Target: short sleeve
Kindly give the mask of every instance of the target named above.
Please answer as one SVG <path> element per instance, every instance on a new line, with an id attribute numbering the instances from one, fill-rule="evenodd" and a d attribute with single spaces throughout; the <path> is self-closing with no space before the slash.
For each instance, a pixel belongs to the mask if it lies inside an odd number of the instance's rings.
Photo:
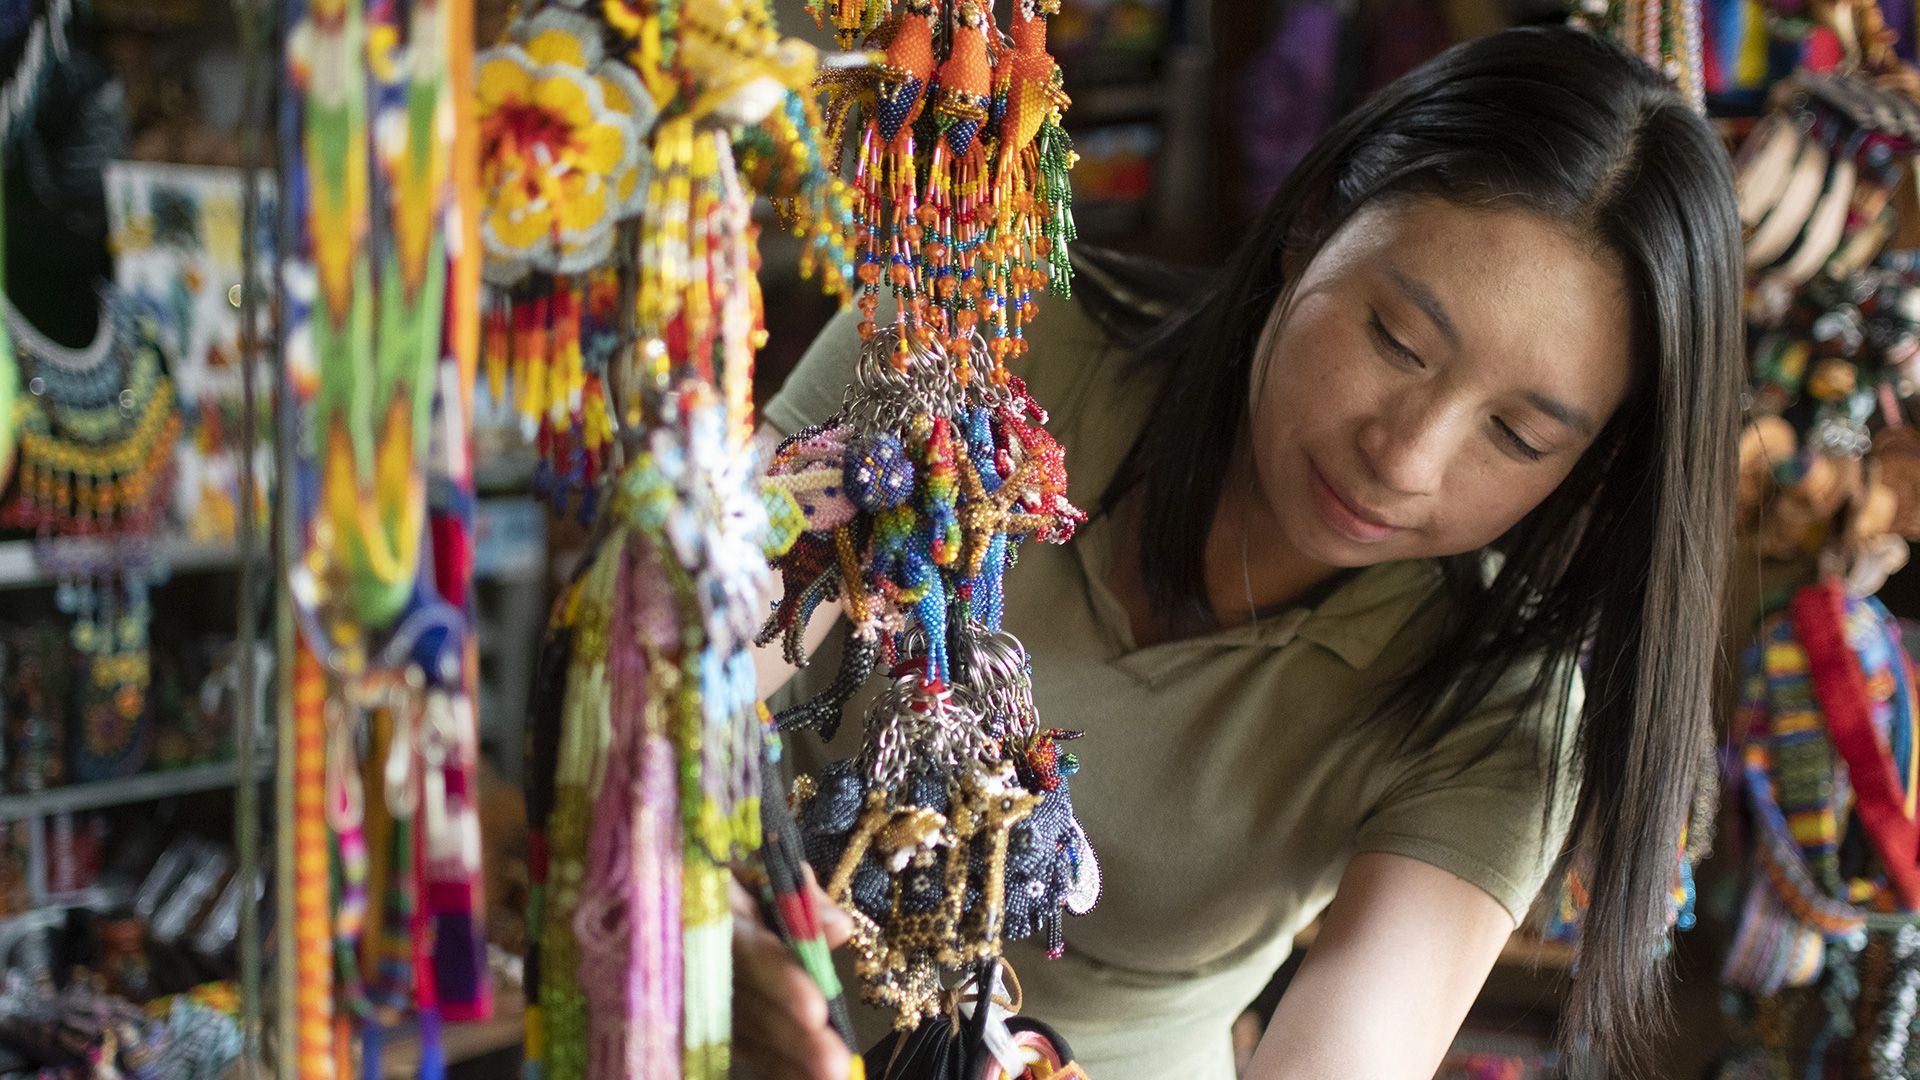
<path id="1" fill-rule="evenodd" d="M 1358 830 L 1354 852 L 1383 852 L 1412 858 L 1447 871 L 1484 889 L 1522 924 L 1557 859 L 1570 827 L 1579 781 L 1571 762 L 1584 694 L 1579 670 L 1568 660 L 1539 702 L 1523 707 L 1517 685 L 1531 678 L 1510 678 L 1478 709 L 1424 754 L 1407 759 L 1387 783 Z M 1550 769 L 1557 757 L 1558 781 L 1549 785 Z M 1519 676 L 1530 676 L 1538 668 L 1530 665 Z"/>
<path id="2" fill-rule="evenodd" d="M 764 420 L 783 435 L 821 423 L 839 411 L 848 385 L 852 380 L 860 344 L 858 328 L 861 314 L 855 309 L 837 313 L 814 339 L 780 389 L 761 411 Z"/>

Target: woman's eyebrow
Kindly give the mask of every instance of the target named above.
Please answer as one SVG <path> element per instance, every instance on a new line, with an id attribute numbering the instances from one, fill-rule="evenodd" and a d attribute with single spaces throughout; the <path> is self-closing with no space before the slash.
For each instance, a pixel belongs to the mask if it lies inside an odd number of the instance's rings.
<path id="1" fill-rule="evenodd" d="M 1458 349 L 1460 345 L 1459 335 L 1445 307 L 1435 293 L 1423 283 L 1409 276 L 1396 268 L 1388 267 L 1386 273 L 1405 298 L 1426 313 L 1454 349 Z"/>
<path id="2" fill-rule="evenodd" d="M 1528 403 L 1558 422 L 1584 435 L 1592 436 L 1595 426 L 1593 419 L 1584 411 L 1559 400 L 1538 392 L 1529 391 L 1523 394 Z"/>

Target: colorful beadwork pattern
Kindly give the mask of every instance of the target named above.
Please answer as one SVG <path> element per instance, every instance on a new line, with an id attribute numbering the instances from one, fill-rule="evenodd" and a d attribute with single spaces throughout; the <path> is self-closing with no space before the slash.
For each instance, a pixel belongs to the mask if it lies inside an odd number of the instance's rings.
<path id="1" fill-rule="evenodd" d="M 1058 11 L 1058 0 L 1014 0 L 1010 35 L 997 28 L 992 4 L 979 0 L 937 5 L 927 0 L 813 0 L 808 7 L 822 26 L 830 19 L 844 47 L 860 39 L 885 58 L 873 68 L 832 70 L 821 77 L 828 129 L 854 164 L 854 222 L 863 337 L 871 337 L 880 321 L 880 295 L 884 285 L 894 299 L 896 366 L 905 371 L 912 349 L 940 345 L 964 387 L 973 374 L 971 336 L 984 335 L 990 378 L 1003 388 L 1009 376 L 1004 361 L 1025 352 L 1024 326 L 1036 315 L 1038 294 L 1071 295 L 1067 244 L 1074 238 L 1067 173 L 1076 158 L 1059 123 L 1069 100 L 1046 42 L 1047 16 Z"/>
<path id="2" fill-rule="evenodd" d="M 299 1076 L 346 1076 L 379 1061 L 386 1028 L 405 1018 L 421 1030 L 424 1074 L 437 1075 L 441 1024 L 487 1017 L 492 1005 L 481 924 L 474 649 L 470 595 L 474 501 L 469 420 L 477 357 L 475 292 L 480 271 L 478 173 L 458 160 L 474 146 L 465 72 L 472 65 L 468 0 L 432 0 L 405 6 L 365 0 L 316 0 L 287 6 L 280 236 L 288 396 L 279 413 L 280 437 L 292 446 L 289 587 L 306 681 L 295 724 L 305 762 L 295 785 L 295 897 L 328 897 L 326 906 L 298 905 L 293 937 L 299 952 Z"/>
<path id="3" fill-rule="evenodd" d="M 592 552 L 554 611 L 537 681 L 543 689 L 529 723 L 528 804 L 534 843 L 527 1061 L 531 1076 L 721 1080 L 731 1069 L 731 870 L 761 847 L 761 759 L 766 741 L 748 649 L 772 595 L 769 513 L 750 446 L 752 358 L 763 339 L 754 194 L 782 195 L 786 224 L 805 239 L 807 268 L 838 292 L 851 281 L 847 192 L 826 167 L 810 91 L 818 54 L 778 32 L 760 0 L 529 7 L 480 67 L 484 170 L 516 189 L 490 201 L 485 364 L 492 399 L 512 398 L 543 459 L 537 483 L 596 523 Z M 625 125 L 635 164 L 598 140 Z M 572 162 L 603 174 L 597 183 L 571 187 Z"/>

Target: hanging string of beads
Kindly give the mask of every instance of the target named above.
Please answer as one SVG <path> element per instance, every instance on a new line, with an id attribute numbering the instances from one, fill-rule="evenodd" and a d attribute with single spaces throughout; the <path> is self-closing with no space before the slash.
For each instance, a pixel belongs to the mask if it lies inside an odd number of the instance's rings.
<path id="1" fill-rule="evenodd" d="M 761 0 L 607 4 L 595 14 L 558 4 L 530 5 L 480 62 L 479 118 L 488 201 L 482 216 L 488 271 L 486 366 L 497 387 L 510 385 L 545 462 L 540 480 L 551 496 L 595 521 L 593 549 L 552 613 L 529 734 L 528 805 L 534 845 L 527 973 L 529 1068 L 543 1077 L 725 1077 L 729 1071 L 732 985 L 728 876 L 761 848 L 761 763 L 769 733 L 757 707 L 748 647 L 773 592 L 766 547 L 775 541 L 750 444 L 752 358 L 763 339 L 754 194 L 779 195 L 784 223 L 803 238 L 803 267 L 842 295 L 852 279 L 847 188 L 830 173 L 810 88 L 819 63 L 814 49 L 780 35 Z"/>
<path id="2" fill-rule="evenodd" d="M 473 650 L 469 598 L 473 496 L 467 416 L 476 364 L 473 333 L 448 328 L 476 324 L 478 177 L 459 165 L 470 55 L 471 9 L 466 0 L 431 0 L 404 6 L 349 0 L 315 0 L 284 7 L 288 92 L 283 98 L 281 264 L 288 374 L 280 437 L 291 445 L 288 586 L 296 625 L 293 712 L 288 728 L 296 766 L 286 842 L 292 845 L 295 907 L 286 961 L 297 974 L 295 1045 L 283 1048 L 283 1070 L 304 1077 L 344 1077 L 380 1060 L 385 1031 L 403 1018 L 419 1022 L 425 1075 L 437 1075 L 441 1022 L 484 1018 L 491 1010 L 480 911 Z"/>

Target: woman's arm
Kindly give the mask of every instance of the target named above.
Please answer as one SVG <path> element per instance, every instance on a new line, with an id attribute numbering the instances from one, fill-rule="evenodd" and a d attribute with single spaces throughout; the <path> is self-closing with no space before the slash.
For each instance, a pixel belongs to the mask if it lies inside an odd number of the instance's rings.
<path id="1" fill-rule="evenodd" d="M 1405 856 L 1365 852 L 1352 858 L 1305 961 L 1288 987 L 1245 1075 L 1250 1080 L 1430 1080 L 1514 927 L 1512 916 L 1486 891 L 1446 871 Z"/>

